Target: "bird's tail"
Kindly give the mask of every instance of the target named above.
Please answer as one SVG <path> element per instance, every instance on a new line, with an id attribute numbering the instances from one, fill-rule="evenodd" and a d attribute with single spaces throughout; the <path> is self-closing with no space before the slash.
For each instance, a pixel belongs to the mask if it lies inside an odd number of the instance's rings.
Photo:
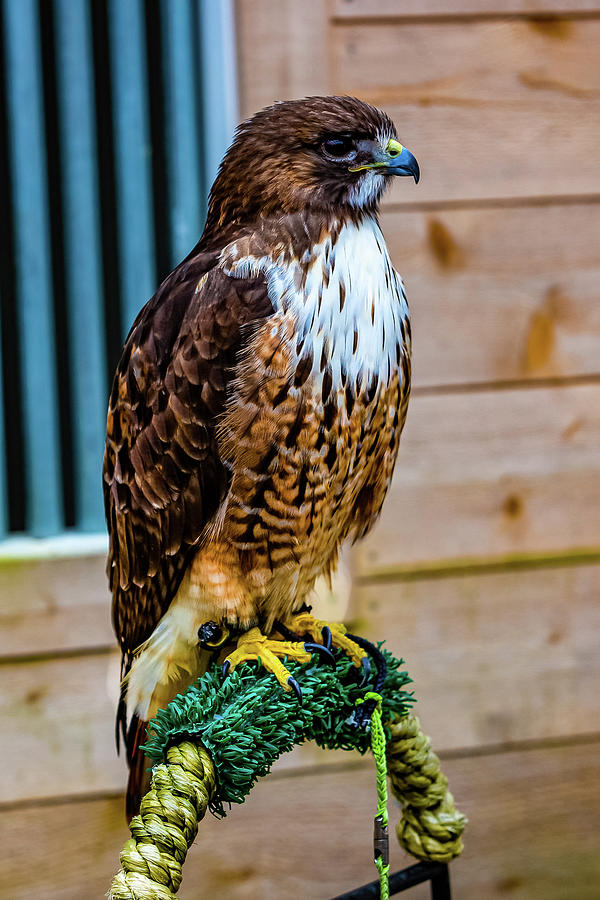
<path id="1" fill-rule="evenodd" d="M 150 772 L 146 770 L 152 764 L 140 747 L 145 742 L 148 723 L 134 714 L 131 718 L 128 729 L 126 742 L 129 771 L 126 794 L 126 815 L 128 824 L 133 817 L 138 814 L 142 798 L 150 788 Z"/>
<path id="2" fill-rule="evenodd" d="M 198 677 L 206 672 L 213 656 L 211 652 L 201 651 L 195 655 L 194 664 L 181 668 L 170 667 L 169 676 L 154 681 L 154 685 L 149 687 L 147 679 L 145 699 L 140 699 L 139 678 L 133 683 L 133 676 L 140 674 L 132 671 L 124 686 L 127 700 L 122 699 L 120 706 L 124 707 L 126 702 L 133 708 L 125 739 L 129 774 L 126 795 L 126 813 L 128 822 L 139 812 L 140 804 L 150 785 L 152 762 L 140 748 L 146 742 L 148 725 L 159 709 L 164 708 L 179 693 L 183 693 Z M 126 708 L 119 714 L 126 717 Z"/>

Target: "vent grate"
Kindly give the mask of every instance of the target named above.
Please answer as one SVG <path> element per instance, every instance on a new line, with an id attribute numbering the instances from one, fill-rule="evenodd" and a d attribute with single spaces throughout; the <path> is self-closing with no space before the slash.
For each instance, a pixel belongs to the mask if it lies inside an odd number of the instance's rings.
<path id="1" fill-rule="evenodd" d="M 207 190 L 237 120 L 232 4 L 187 0 L 4 0 L 1 7 L 0 60 L 3 76 L 0 92 L 0 201 L 5 212 L 0 255 L 0 344 L 2 357 L 0 403 L 0 538 L 13 531 L 46 538 L 70 529 L 88 533 L 104 531 L 100 475 L 109 381 L 133 318 L 164 276 L 198 241 L 205 215 Z"/>

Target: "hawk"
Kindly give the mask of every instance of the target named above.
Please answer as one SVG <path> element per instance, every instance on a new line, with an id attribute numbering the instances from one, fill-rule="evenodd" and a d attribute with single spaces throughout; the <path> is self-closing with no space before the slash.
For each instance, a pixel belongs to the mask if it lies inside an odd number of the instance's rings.
<path id="1" fill-rule="evenodd" d="M 127 744 L 129 766 L 128 815 L 137 812 L 145 777 L 142 744 L 148 720 L 204 671 L 212 654 L 229 645 L 227 668 L 258 655 L 286 690 L 298 688 L 280 658 L 291 654 L 302 660 L 332 641 L 359 662 L 363 652 L 344 635 L 343 625 L 329 628 L 307 613 L 306 601 L 318 576 L 333 570 L 343 540 L 362 537 L 376 520 L 390 482 L 407 408 L 410 384 L 410 317 L 402 282 L 392 265 L 377 217 L 379 200 L 394 175 L 420 176 L 416 158 L 399 142 L 394 124 L 385 113 L 353 97 L 312 97 L 276 103 L 240 124 L 210 193 L 207 221 L 199 243 L 144 306 L 131 328 L 115 375 L 109 402 L 103 481 L 110 544 L 108 565 L 114 624 L 123 655 L 123 682 L 117 722 Z M 289 643 L 289 629 L 313 642 Z"/>

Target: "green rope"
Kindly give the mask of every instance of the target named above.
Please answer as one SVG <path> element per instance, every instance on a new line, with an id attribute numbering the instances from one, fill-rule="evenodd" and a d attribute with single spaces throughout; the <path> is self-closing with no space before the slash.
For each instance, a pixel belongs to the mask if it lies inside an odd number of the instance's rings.
<path id="1" fill-rule="evenodd" d="M 371 716 L 371 747 L 376 767 L 377 799 L 377 811 L 374 820 L 374 861 L 379 873 L 381 900 L 389 900 L 389 844 L 387 798 L 386 738 L 382 720 L 382 696 L 378 693 L 370 691 L 366 693 L 363 700 L 356 701 L 360 703 L 371 700 L 376 703 Z"/>

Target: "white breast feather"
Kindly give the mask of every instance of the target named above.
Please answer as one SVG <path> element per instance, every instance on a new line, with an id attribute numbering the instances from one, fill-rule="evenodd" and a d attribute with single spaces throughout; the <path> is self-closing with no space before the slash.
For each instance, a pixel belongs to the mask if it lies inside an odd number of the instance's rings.
<path id="1" fill-rule="evenodd" d="M 340 387 L 342 368 L 353 382 L 360 374 L 367 382 L 374 374 L 385 383 L 396 366 L 396 346 L 402 341 L 401 320 L 408 320 L 409 310 L 401 278 L 392 266 L 381 229 L 374 218 L 367 217 L 359 226 L 352 223 L 344 225 L 334 245 L 328 236 L 323 243 L 314 246 L 310 255 L 311 262 L 303 291 L 298 290 L 300 264 L 289 265 L 282 259 L 246 257 L 235 260 L 228 268 L 229 273 L 238 277 L 255 276 L 262 270 L 267 278 L 269 295 L 276 311 L 290 314 L 294 318 L 296 334 L 304 337 L 303 353 L 311 349 L 313 356 L 312 375 L 318 380 L 321 374 L 320 365 L 324 343 L 332 371 L 333 387 Z M 344 303 L 340 311 L 340 289 L 345 290 Z M 328 284 L 324 286 L 324 271 L 329 273 Z M 358 346 L 354 348 L 355 330 L 358 334 Z"/>

